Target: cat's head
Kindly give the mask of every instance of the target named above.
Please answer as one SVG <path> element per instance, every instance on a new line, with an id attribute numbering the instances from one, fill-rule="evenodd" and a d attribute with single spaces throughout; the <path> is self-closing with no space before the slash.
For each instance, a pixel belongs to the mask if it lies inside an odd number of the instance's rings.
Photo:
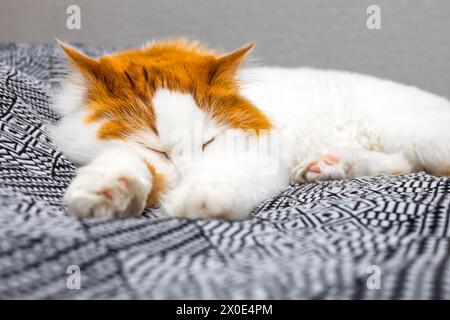
<path id="1" fill-rule="evenodd" d="M 242 129 L 270 129 L 270 122 L 257 107 L 240 95 L 239 84 L 237 77 L 239 68 L 253 44 L 249 45 L 229 54 L 220 55 L 197 44 L 181 40 L 164 42 L 156 42 L 141 49 L 134 49 L 92 58 L 63 43 L 59 43 L 82 80 L 80 85 L 84 87 L 83 107 L 87 110 L 86 123 L 101 122 L 97 135 L 99 139 L 127 139 L 131 137 L 139 137 L 143 140 L 147 140 L 146 136 L 152 136 L 152 148 L 158 150 L 164 147 L 166 136 L 171 134 L 173 130 L 191 126 L 193 121 L 209 122 L 209 126 Z"/>

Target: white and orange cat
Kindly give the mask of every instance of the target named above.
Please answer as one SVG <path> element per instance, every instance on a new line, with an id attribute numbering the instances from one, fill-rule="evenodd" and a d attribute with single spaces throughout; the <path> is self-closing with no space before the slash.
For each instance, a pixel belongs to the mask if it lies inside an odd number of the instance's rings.
<path id="1" fill-rule="evenodd" d="M 65 44 L 61 45 L 74 68 L 54 102 L 54 106 L 63 116 L 60 122 L 50 129 L 51 136 L 65 154 L 80 167 L 64 198 L 70 212 L 77 217 L 127 217 L 140 215 L 146 207 L 159 204 L 167 215 L 174 217 L 243 219 L 259 203 L 283 190 L 289 182 L 309 182 L 317 180 L 343 179 L 357 176 L 394 175 L 423 170 L 436 175 L 450 175 L 450 102 L 444 98 L 405 85 L 348 72 L 324 71 L 305 68 L 289 69 L 272 67 L 240 68 L 252 45 L 222 56 L 197 44 L 181 41 L 153 42 L 141 48 L 92 58 Z"/>

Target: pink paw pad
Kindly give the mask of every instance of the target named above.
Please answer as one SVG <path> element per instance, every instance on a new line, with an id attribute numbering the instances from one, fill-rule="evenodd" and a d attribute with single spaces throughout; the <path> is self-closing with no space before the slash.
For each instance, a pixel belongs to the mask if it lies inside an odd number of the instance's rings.
<path id="1" fill-rule="evenodd" d="M 308 170 L 312 172 L 319 173 L 321 173 L 321 171 L 320 167 L 316 166 L 318 165 L 312 164 L 308 166 Z"/>
<path id="2" fill-rule="evenodd" d="M 322 161 L 326 164 L 331 166 L 340 163 L 340 159 L 335 155 L 331 154 L 327 154 L 322 157 Z M 323 171 L 322 170 L 317 163 L 313 163 L 308 166 L 308 171 L 313 172 L 319 174 Z"/>
<path id="3" fill-rule="evenodd" d="M 332 154 L 326 154 L 325 156 L 324 154 L 323 160 L 326 164 L 331 165 L 338 164 L 340 161 L 340 159 L 336 156 Z"/>
<path id="4" fill-rule="evenodd" d="M 111 200 L 113 197 L 113 195 L 111 191 L 107 189 L 104 190 L 97 193 L 97 194 Z"/>
<path id="5" fill-rule="evenodd" d="M 119 182 L 122 187 L 128 190 L 129 189 L 130 189 L 131 184 L 129 180 L 125 178 L 119 178 Z"/>

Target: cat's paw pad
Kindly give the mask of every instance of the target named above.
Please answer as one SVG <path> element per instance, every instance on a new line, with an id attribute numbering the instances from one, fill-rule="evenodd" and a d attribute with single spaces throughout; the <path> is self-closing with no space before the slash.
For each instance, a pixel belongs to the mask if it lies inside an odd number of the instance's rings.
<path id="1" fill-rule="evenodd" d="M 292 170 L 292 174 L 294 181 L 301 182 L 309 182 L 317 180 L 338 180 L 346 178 L 349 170 L 348 166 L 336 155 L 329 153 L 331 154 L 326 154 L 306 160 L 298 165 Z"/>
<path id="2" fill-rule="evenodd" d="M 231 183 L 215 181 L 205 181 L 193 179 L 192 180 L 183 182 L 167 194 L 162 201 L 162 207 L 167 215 L 173 217 L 196 218 L 211 218 L 234 219 L 241 219 L 246 217 L 251 209 L 251 205 L 248 200 L 242 194 L 237 187 Z"/>
<path id="3" fill-rule="evenodd" d="M 89 217 L 122 217 L 137 216 L 142 213 L 145 207 L 148 194 L 150 190 L 150 185 L 142 182 L 130 172 L 122 171 L 112 168 L 97 167 L 99 168 L 82 168 L 67 190 L 64 197 L 64 201 L 72 215 L 82 218 Z"/>

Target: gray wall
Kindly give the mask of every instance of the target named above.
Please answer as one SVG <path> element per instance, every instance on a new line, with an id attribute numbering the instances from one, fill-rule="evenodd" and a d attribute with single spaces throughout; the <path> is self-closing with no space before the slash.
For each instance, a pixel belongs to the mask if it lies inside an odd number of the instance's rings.
<path id="1" fill-rule="evenodd" d="M 139 44 L 149 39 L 183 35 L 204 41 L 211 46 L 228 50 L 236 48 L 252 40 L 258 40 L 254 56 L 267 64 L 289 66 L 307 65 L 316 67 L 345 69 L 372 74 L 415 85 L 450 97 L 450 0 L 444 0 L 264 0 L 154 0 L 150 1 L 136 0 L 0 0 L 0 42 L 52 42 L 55 36 L 66 41 L 92 43 L 108 45 L 128 45 Z M 368 30 L 366 26 L 366 9 L 371 3 L 381 6 L 382 30 Z M 66 8 L 70 3 L 81 6 L 81 30 L 67 30 L 66 25 Z"/>

